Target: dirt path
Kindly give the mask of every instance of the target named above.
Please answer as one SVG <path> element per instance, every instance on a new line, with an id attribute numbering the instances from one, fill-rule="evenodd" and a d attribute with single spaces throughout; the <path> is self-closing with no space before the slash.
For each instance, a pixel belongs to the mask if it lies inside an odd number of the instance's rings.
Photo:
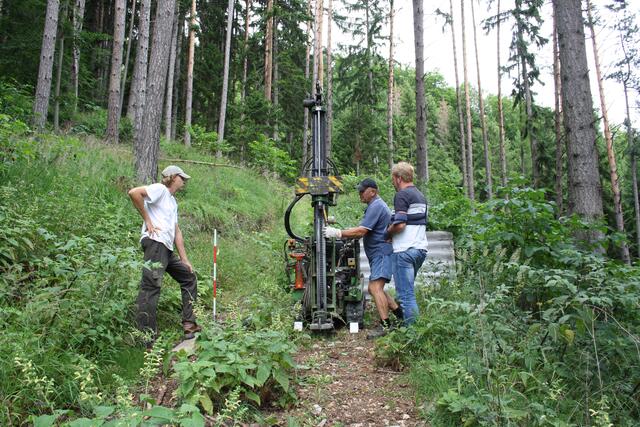
<path id="1" fill-rule="evenodd" d="M 385 368 L 376 367 L 374 360 L 374 341 L 366 339 L 366 330 L 356 334 L 349 334 L 348 330 L 342 330 L 328 338 L 314 338 L 313 344 L 308 348 L 301 348 L 296 357 L 296 362 L 302 367 L 298 372 L 298 382 L 295 387 L 299 400 L 297 406 L 287 411 L 274 414 L 279 419 L 279 425 L 290 426 L 346 426 L 357 427 L 380 426 L 426 426 L 418 417 L 411 389 L 402 374 Z"/>

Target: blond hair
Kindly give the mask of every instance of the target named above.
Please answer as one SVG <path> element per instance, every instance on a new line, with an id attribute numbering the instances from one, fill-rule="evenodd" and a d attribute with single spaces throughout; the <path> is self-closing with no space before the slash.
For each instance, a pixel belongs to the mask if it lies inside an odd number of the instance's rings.
<path id="1" fill-rule="evenodd" d="M 173 182 L 178 175 L 179 174 L 173 174 L 175 175 L 166 176 L 162 177 L 161 183 L 165 185 L 166 187 L 170 187 Z"/>
<path id="2" fill-rule="evenodd" d="M 399 162 L 392 167 L 392 175 L 401 178 L 403 182 L 407 182 L 408 183 L 413 182 L 414 174 L 414 169 L 412 165 L 406 162 Z"/>

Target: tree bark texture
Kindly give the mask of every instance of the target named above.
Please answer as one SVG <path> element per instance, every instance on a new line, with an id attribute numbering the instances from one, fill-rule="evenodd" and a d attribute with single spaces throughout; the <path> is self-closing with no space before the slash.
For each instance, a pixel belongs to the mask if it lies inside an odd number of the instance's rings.
<path id="1" fill-rule="evenodd" d="M 326 138 L 326 155 L 328 159 L 331 155 L 332 145 L 333 113 L 333 77 L 332 54 L 332 35 L 333 13 L 333 0 L 329 0 L 327 14 L 328 18 L 327 33 L 327 47 L 326 52 L 327 68 L 326 72 L 327 76 L 327 115 Z"/>
<path id="2" fill-rule="evenodd" d="M 192 0 L 190 18 L 189 45 L 187 72 L 187 81 L 185 109 L 185 118 L 184 143 L 187 147 L 191 145 L 191 138 L 190 131 L 192 115 L 193 87 L 193 72 L 194 64 L 195 42 L 196 12 L 196 1 Z"/>
<path id="3" fill-rule="evenodd" d="M 165 102 L 165 136 L 166 140 L 171 140 L 172 118 L 175 113 L 173 109 L 174 104 L 173 100 L 175 85 L 174 86 L 176 56 L 179 20 L 179 3 L 176 1 L 176 8 L 173 22 L 172 31 L 167 82 Z"/>
<path id="4" fill-rule="evenodd" d="M 569 187 L 569 212 L 577 214 L 587 221 L 599 220 L 603 215 L 602 192 L 598 167 L 598 153 L 596 147 L 596 135 L 593 116 L 593 103 L 589 83 L 583 19 L 580 0 L 552 0 L 555 7 L 561 69 L 562 98 L 564 123 L 567 140 L 568 175 Z M 595 240 L 600 236 L 595 234 L 586 237 L 590 240 Z"/>
<path id="5" fill-rule="evenodd" d="M 272 89 L 272 96 L 273 110 L 277 112 L 279 103 L 279 64 L 278 57 L 279 53 L 278 48 L 278 36 L 277 31 L 278 21 L 276 16 L 274 16 L 273 35 L 272 65 L 273 66 Z M 279 117 L 276 113 L 273 118 L 273 141 L 279 141 Z"/>
<path id="6" fill-rule="evenodd" d="M 556 202 L 557 216 L 562 217 L 564 209 L 563 185 L 563 154 L 564 140 L 562 132 L 561 86 L 560 63 L 558 48 L 558 43 L 557 30 L 555 22 L 555 11 L 554 9 L 553 24 L 553 52 L 554 58 L 553 62 L 554 84 L 554 96 L 555 106 L 554 111 L 555 133 L 555 145 L 556 149 L 555 162 L 555 170 L 556 174 L 555 181 Z"/>
<path id="7" fill-rule="evenodd" d="M 454 70 L 456 86 L 456 103 L 458 115 L 461 161 L 462 166 L 463 186 L 465 194 L 469 194 L 467 167 L 466 142 L 464 116 L 461 101 L 459 76 L 458 74 L 457 51 L 455 33 L 453 0 L 449 0 L 450 10 L 450 25 L 452 37 L 452 48 L 454 64 Z"/>
<path id="8" fill-rule="evenodd" d="M 307 108 L 304 108 L 303 117 L 304 122 L 303 125 L 302 152 L 302 163 L 301 172 L 303 173 L 308 158 L 309 120 L 309 112 Z M 306 39 L 305 62 L 305 80 L 309 82 L 310 72 L 310 64 L 311 46 L 310 35 L 312 31 L 312 21 L 310 20 L 307 23 Z M 307 4 L 307 14 L 309 18 L 311 18 L 311 1 L 309 0 Z M 312 80 L 312 90 L 315 78 L 315 70 L 314 72 L 314 77 Z M 313 91 L 310 93 L 313 94 Z"/>
<path id="9" fill-rule="evenodd" d="M 179 11 L 178 20 L 178 27 L 177 36 L 176 55 L 173 85 L 172 111 L 171 130 L 171 134 L 170 139 L 175 141 L 177 132 L 176 130 L 179 111 L 180 89 L 183 86 L 179 85 L 182 68 L 182 47 L 184 36 L 184 28 L 185 20 L 183 15 Z"/>
<path id="10" fill-rule="evenodd" d="M 123 46 L 125 30 L 126 6 L 126 0 L 115 0 L 114 31 L 111 62 L 111 71 L 109 87 L 108 116 L 107 122 L 106 139 L 108 143 L 118 143 L 119 139 L 120 103 L 120 92 L 121 70 L 123 55 Z"/>
<path id="11" fill-rule="evenodd" d="M 416 104 L 416 145 L 417 175 L 418 181 L 425 183 L 428 182 L 429 176 L 427 160 L 426 125 L 426 111 L 424 81 L 424 55 L 423 24 L 424 9 L 423 8 L 423 0 L 413 0 L 413 15 L 414 37 L 416 69 L 415 82 Z"/>
<path id="12" fill-rule="evenodd" d="M 73 90 L 74 97 L 73 100 L 73 111 L 76 112 L 77 108 L 79 93 L 79 75 L 80 53 L 80 46 L 79 42 L 84 20 L 85 4 L 85 0 L 75 0 L 73 12 L 73 20 L 72 24 L 73 28 L 72 57 L 72 62 L 70 79 Z"/>
<path id="13" fill-rule="evenodd" d="M 480 71 L 480 62 L 477 41 L 477 33 L 475 15 L 474 1 L 471 1 L 472 22 L 474 41 L 475 54 L 478 86 L 478 94 L 480 113 L 480 118 L 483 142 L 485 166 L 485 181 L 487 195 L 490 200 L 493 196 L 493 190 L 490 149 L 487 132 L 487 127 L 485 114 L 484 101 L 482 93 L 482 89 Z"/>
<path id="14" fill-rule="evenodd" d="M 151 0 L 141 0 L 140 9 L 140 17 L 139 21 L 137 50 L 129 96 L 129 100 L 127 113 L 134 126 L 134 141 L 139 141 L 138 135 L 142 126 L 142 115 L 145 103 L 147 87 L 148 61 L 149 45 L 150 19 L 150 12 Z"/>
<path id="15" fill-rule="evenodd" d="M 52 75 L 56 40 L 59 9 L 59 0 L 48 0 L 45 20 L 45 24 L 41 48 L 40 60 L 38 78 L 33 108 L 33 123 L 36 130 L 41 131 L 44 129 L 47 118 L 52 79 Z"/>
<path id="16" fill-rule="evenodd" d="M 463 58 L 464 89 L 465 95 L 466 121 L 467 153 L 467 172 L 466 170 L 469 190 L 468 195 L 469 199 L 473 201 L 475 199 L 474 178 L 473 155 L 472 125 L 471 120 L 470 95 L 468 76 L 466 45 L 466 36 L 464 4 L 465 0 L 461 0 L 461 20 L 462 36 Z"/>
<path id="17" fill-rule="evenodd" d="M 147 93 L 140 136 L 140 140 L 137 145 L 139 150 L 136 154 L 136 171 L 139 182 L 147 184 L 153 182 L 157 175 L 158 157 L 161 119 L 170 51 L 173 18 L 175 11 L 175 0 L 159 0 L 157 6 L 147 81 Z"/>
<path id="18" fill-rule="evenodd" d="M 265 38 L 265 49 L 264 72 L 264 95 L 267 100 L 271 101 L 272 97 L 272 81 L 273 69 L 272 70 L 273 59 L 273 0 L 268 0 L 266 13 L 267 15 Z"/>
<path id="19" fill-rule="evenodd" d="M 121 114 L 123 106 L 129 66 L 131 48 L 133 35 L 133 31 L 135 24 L 136 8 L 137 0 L 132 0 L 131 11 L 131 17 L 129 25 L 129 30 L 128 35 L 126 41 L 126 50 L 124 62 L 123 73 L 120 90 L 120 102 L 119 102 Z"/>
<path id="20" fill-rule="evenodd" d="M 64 32 L 63 25 L 61 25 L 59 36 L 59 43 L 58 58 L 57 69 L 56 84 L 54 96 L 54 130 L 57 134 L 60 128 L 59 123 L 60 99 L 61 90 L 62 68 L 64 60 L 64 42 L 65 36 Z M 64 20 L 66 16 L 67 2 L 62 7 L 62 19 Z"/>
<path id="21" fill-rule="evenodd" d="M 218 130 L 218 147 L 216 153 L 216 157 L 222 157 L 221 145 L 224 139 L 225 125 L 229 77 L 229 72 L 231 48 L 231 39 L 233 19 L 234 0 L 229 0 L 228 3 L 226 32 L 225 51 L 223 78 L 223 82 Z"/>
<path id="22" fill-rule="evenodd" d="M 393 41 L 394 29 L 394 0 L 390 0 L 389 23 L 390 32 L 389 39 L 388 79 L 387 108 L 387 133 L 388 157 L 388 161 L 389 171 L 393 166 L 393 156 L 394 152 L 393 137 L 393 111 L 394 89 L 394 53 L 393 49 L 394 45 Z"/>
<path id="23" fill-rule="evenodd" d="M 498 18 L 497 23 L 497 74 L 498 72 L 497 89 L 498 119 L 499 119 L 499 145 L 500 155 L 501 177 L 501 183 L 503 187 L 506 187 L 508 183 L 506 154 L 505 145 L 505 136 L 504 115 L 502 98 L 501 81 L 502 74 L 501 65 L 500 27 L 501 23 L 500 15 L 501 9 L 501 0 L 497 0 L 497 14 Z"/>
<path id="24" fill-rule="evenodd" d="M 587 4 L 588 24 L 591 36 L 598 87 L 603 124 L 605 141 L 606 143 L 611 185 L 617 231 L 625 236 L 624 222 L 618 173 L 616 159 L 613 144 L 613 139 L 610 128 L 606 103 L 606 99 L 602 81 L 599 56 L 593 18 L 591 1 L 587 0 Z M 630 264 L 629 248 L 624 240 L 620 247 L 620 253 L 621 257 L 626 264 Z"/>
<path id="25" fill-rule="evenodd" d="M 242 78 L 241 99 L 243 105 L 246 97 L 246 91 L 248 71 L 248 59 L 249 47 L 248 43 L 249 39 L 249 32 L 250 14 L 251 0 L 245 0 L 245 19 L 244 26 L 243 63 L 243 74 Z"/>

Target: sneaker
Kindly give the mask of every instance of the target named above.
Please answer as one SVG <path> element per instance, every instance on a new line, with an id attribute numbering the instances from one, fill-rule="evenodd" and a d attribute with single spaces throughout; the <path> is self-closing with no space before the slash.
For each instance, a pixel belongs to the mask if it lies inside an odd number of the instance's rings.
<path id="1" fill-rule="evenodd" d="M 196 333 L 201 331 L 202 330 L 201 326 L 198 325 L 194 322 L 187 321 L 183 323 L 184 339 L 190 339 L 194 338 Z"/>
<path id="2" fill-rule="evenodd" d="M 384 336 L 389 332 L 389 328 L 384 327 L 381 323 L 376 328 L 372 329 L 367 335 L 366 339 L 375 339 Z"/>

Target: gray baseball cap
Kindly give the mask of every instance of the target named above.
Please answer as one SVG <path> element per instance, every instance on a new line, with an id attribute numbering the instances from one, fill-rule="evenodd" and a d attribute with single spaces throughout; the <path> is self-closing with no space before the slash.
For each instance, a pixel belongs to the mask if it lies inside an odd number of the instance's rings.
<path id="1" fill-rule="evenodd" d="M 162 176 L 165 177 L 169 177 L 174 175 L 178 175 L 185 179 L 190 179 L 191 177 L 184 172 L 180 167 L 174 165 L 170 165 L 165 168 L 162 172 Z"/>

